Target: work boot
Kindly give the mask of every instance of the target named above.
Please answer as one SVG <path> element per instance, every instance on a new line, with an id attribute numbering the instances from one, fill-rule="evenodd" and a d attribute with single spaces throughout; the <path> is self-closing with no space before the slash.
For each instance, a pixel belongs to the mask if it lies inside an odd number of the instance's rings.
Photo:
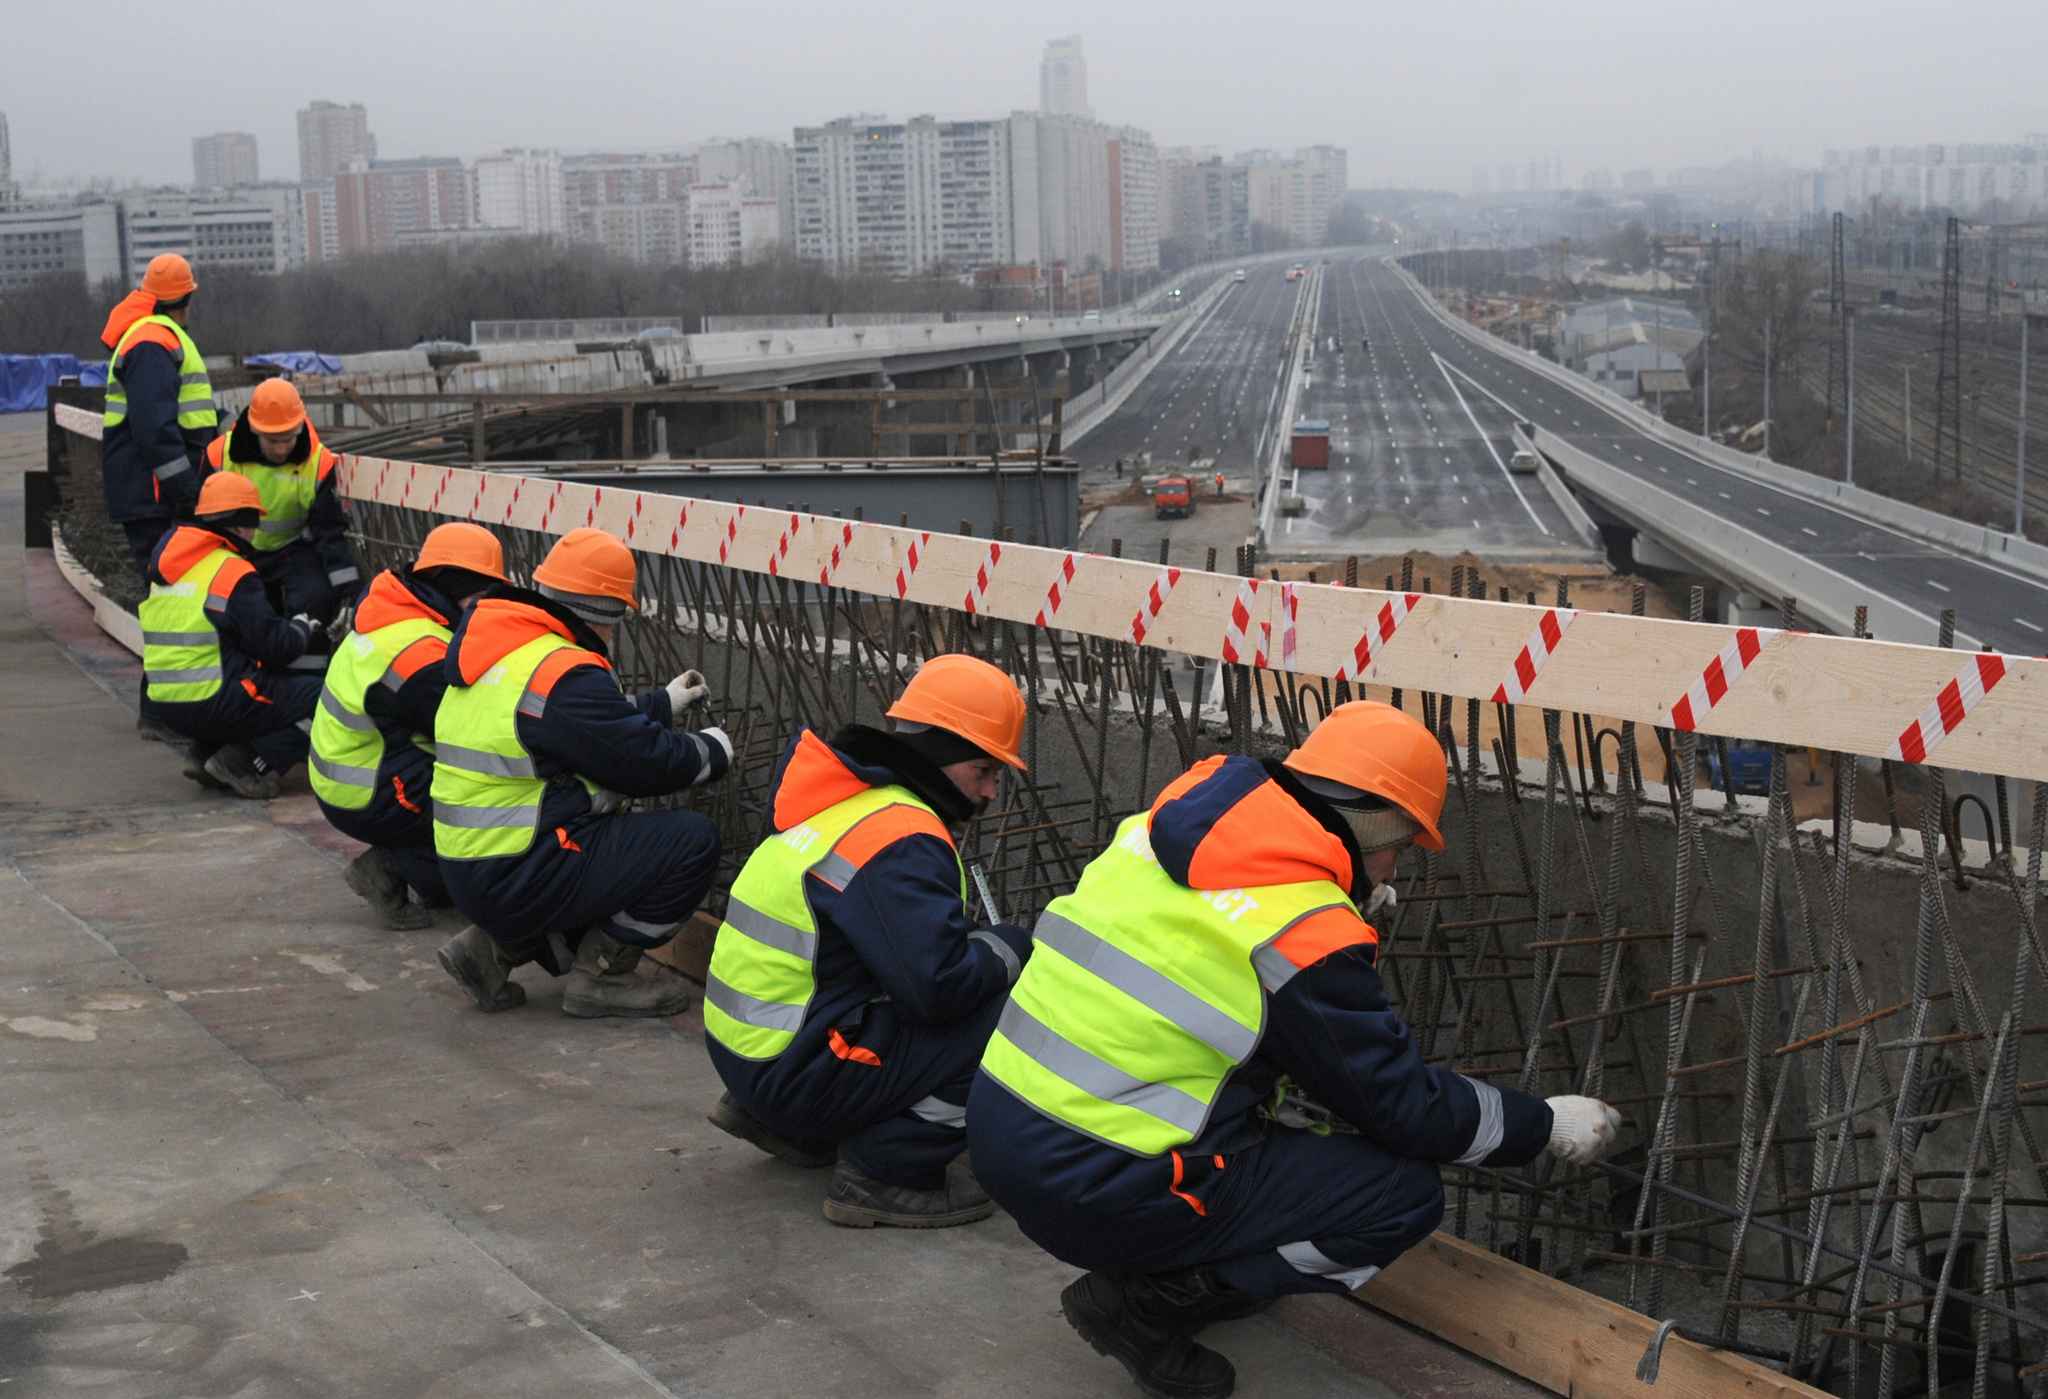
<path id="1" fill-rule="evenodd" d="M 205 763 L 216 751 L 215 746 L 192 743 L 187 745 L 172 745 L 183 749 L 184 757 L 182 775 L 206 789 L 216 791 L 228 791 L 232 790 L 227 784 L 218 780 L 207 771 Z"/>
<path id="2" fill-rule="evenodd" d="M 931 1190 L 889 1184 L 867 1176 L 843 1159 L 837 1163 L 822 1207 L 826 1220 L 845 1227 L 870 1228 L 881 1225 L 905 1228 L 944 1228 L 976 1222 L 991 1215 L 995 1206 L 968 1169 L 948 1169 L 944 1186 Z"/>
<path id="3" fill-rule="evenodd" d="M 345 882 L 350 889 L 372 906 L 389 929 L 406 931 L 423 929 L 432 925 L 433 919 L 429 911 L 408 901 L 408 885 L 394 867 L 387 852 L 380 847 L 371 847 L 351 862 L 345 871 Z"/>
<path id="4" fill-rule="evenodd" d="M 270 801 L 280 793 L 280 780 L 277 774 L 260 765 L 259 761 L 251 750 L 241 744 L 229 744 L 218 749 L 204 760 L 203 769 L 205 773 L 243 798 L 260 801 Z"/>
<path id="5" fill-rule="evenodd" d="M 442 968 L 465 989 L 481 1010 L 488 1012 L 504 1011 L 523 1005 L 527 999 L 524 988 L 509 979 L 511 967 L 496 942 L 477 925 L 471 924 L 440 948 L 437 955 Z"/>
<path id="6" fill-rule="evenodd" d="M 1061 1292 L 1061 1308 L 1068 1321 L 1097 1352 L 1121 1363 L 1144 1392 L 1158 1399 L 1224 1399 L 1234 1391 L 1235 1370 L 1225 1357 L 1193 1341 L 1186 1308 L 1159 1286 L 1161 1279 L 1138 1274 L 1118 1274 L 1090 1271 Z"/>
<path id="7" fill-rule="evenodd" d="M 577 1018 L 622 1017 L 668 1017 L 688 1011 L 693 1002 L 689 983 L 667 968 L 653 963 L 649 974 L 637 974 L 642 951 L 611 937 L 600 929 L 591 929 L 583 938 L 564 988 L 562 1012 Z"/>
<path id="8" fill-rule="evenodd" d="M 715 1127 L 789 1164 L 808 1169 L 815 1169 L 834 1165 L 836 1158 L 836 1146 L 829 1142 L 784 1137 L 774 1132 L 735 1101 L 729 1092 L 723 1094 L 706 1119 Z"/>

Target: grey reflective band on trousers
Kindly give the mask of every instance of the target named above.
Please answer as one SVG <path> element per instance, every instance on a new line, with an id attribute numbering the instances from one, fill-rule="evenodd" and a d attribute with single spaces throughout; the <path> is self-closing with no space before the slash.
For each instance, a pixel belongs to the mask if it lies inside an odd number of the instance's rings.
<path id="1" fill-rule="evenodd" d="M 705 985 L 705 1000 L 733 1019 L 752 1027 L 794 1033 L 801 1028 L 806 1012 L 806 1006 L 760 1000 L 739 991 L 720 979 L 707 974 Z"/>
<path id="2" fill-rule="evenodd" d="M 143 638 L 146 645 L 178 646 L 210 646 L 216 643 L 219 633 L 212 628 L 204 631 L 176 632 L 144 631 Z"/>
<path id="3" fill-rule="evenodd" d="M 1330 1258 L 1311 1242 L 1301 1241 L 1280 1246 L 1277 1251 L 1294 1270 L 1307 1275 L 1324 1277 L 1354 1290 L 1382 1271 L 1375 1265 L 1347 1265 Z"/>
<path id="4" fill-rule="evenodd" d="M 192 465 L 188 458 L 180 457 L 164 463 L 154 468 L 153 475 L 160 480 L 169 479 L 192 469 Z"/>
<path id="5" fill-rule="evenodd" d="M 474 772 L 497 776 L 532 779 L 538 776 L 531 759 L 492 753 L 439 741 L 436 747 L 437 759 L 451 766 Z"/>
<path id="6" fill-rule="evenodd" d="M 332 781 L 366 787 L 376 786 L 377 769 L 335 762 L 325 758 L 316 751 L 308 754 L 308 761 L 313 768 Z"/>
<path id="7" fill-rule="evenodd" d="M 1461 1166 L 1477 1165 L 1499 1148 L 1504 1139 L 1504 1109 L 1500 1088 L 1459 1074 L 1460 1079 L 1474 1091 L 1479 1111 L 1479 1117 L 1472 1141 L 1465 1152 L 1452 1163 Z"/>
<path id="8" fill-rule="evenodd" d="M 679 925 L 676 921 L 650 922 L 638 919 L 620 911 L 610 916 L 607 922 L 636 935 L 658 941 L 666 940 Z"/>
<path id="9" fill-rule="evenodd" d="M 1083 969 L 1129 995 L 1238 1065 L 1250 1056 L 1258 1043 L 1259 1031 L 1245 1027 L 1156 970 L 1079 925 L 1049 911 L 1042 915 L 1034 931 L 1034 940 L 1057 951 Z"/>
<path id="10" fill-rule="evenodd" d="M 816 934 L 778 920 L 730 896 L 723 922 L 756 942 L 809 963 L 816 960 Z"/>
<path id="11" fill-rule="evenodd" d="M 952 1104 L 933 1096 L 928 1096 L 910 1105 L 907 1112 L 920 1119 L 938 1125 L 964 1130 L 967 1119 L 965 1104 Z"/>
<path id="12" fill-rule="evenodd" d="M 356 714 L 349 711 L 330 690 L 323 688 L 320 698 L 320 705 L 333 719 L 347 728 L 364 732 L 374 732 L 377 727 L 375 721 L 366 714 Z"/>
<path id="13" fill-rule="evenodd" d="M 189 683 L 222 678 L 222 668 L 217 666 L 164 670 L 147 670 L 144 675 L 149 683 Z"/>
<path id="14" fill-rule="evenodd" d="M 481 829 L 516 828 L 537 825 L 541 808 L 537 805 L 510 807 L 479 807 L 450 805 L 436 802 L 434 809 L 434 820 L 441 824 L 458 828 Z"/>
<path id="15" fill-rule="evenodd" d="M 327 667 L 330 658 L 326 655 L 303 655 L 289 663 L 287 669 L 296 671 L 315 672 L 324 671 Z"/>
<path id="16" fill-rule="evenodd" d="M 1185 1131 L 1191 1139 L 1199 1134 L 1208 1117 L 1209 1106 L 1169 1085 L 1148 1082 L 1126 1073 L 1053 1032 L 1012 1000 L 1004 1008 L 997 1029 L 1026 1057 L 1095 1098 L 1146 1113 Z"/>

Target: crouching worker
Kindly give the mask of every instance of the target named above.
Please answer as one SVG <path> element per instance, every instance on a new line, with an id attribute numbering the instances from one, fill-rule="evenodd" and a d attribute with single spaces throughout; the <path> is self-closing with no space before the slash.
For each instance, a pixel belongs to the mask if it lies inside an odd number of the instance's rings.
<path id="1" fill-rule="evenodd" d="M 969 1144 L 985 1185 L 1035 1243 L 1086 1273 L 1061 1293 L 1063 1314 L 1096 1351 L 1120 1361 L 1149 1395 L 1222 1399 L 1235 1385 L 1231 1363 L 1191 1339 L 1206 1323 L 1249 1314 L 1283 1293 L 1349 1291 L 1431 1233 L 1444 1213 L 1439 1164 L 1518 1166 L 1548 1150 L 1570 1162 L 1588 1163 L 1613 1145 L 1620 1114 L 1589 1097 L 1540 1099 L 1427 1065 L 1375 973 L 1376 933 L 1360 914 L 1390 904 L 1397 853 L 1411 844 L 1438 851 L 1447 772 L 1440 747 L 1421 722 L 1387 705 L 1361 701 L 1337 707 L 1283 763 L 1212 757 L 1167 786 L 1149 811 L 1127 819 L 1072 893 L 1052 902 L 1035 928 L 1036 950 L 992 1037 L 969 1101 Z"/>
<path id="2" fill-rule="evenodd" d="M 571 1016 L 667 1016 L 690 1006 L 689 983 L 654 962 L 640 969 L 642 951 L 665 944 L 703 898 L 716 867 L 720 841 L 711 820 L 689 811 L 618 812 L 623 798 L 670 795 L 726 774 L 733 750 L 723 730 L 679 731 L 687 705 L 706 696 L 701 677 L 691 671 L 632 700 L 623 695 L 608 653 L 618 625 L 635 603 L 636 565 L 626 544 L 600 530 L 580 528 L 560 539 L 534 574 L 535 590 L 502 585 L 479 598 L 456 628 L 446 657 L 447 689 L 435 718 L 432 822 L 442 875 L 457 907 L 474 923 L 440 949 L 440 963 L 485 1011 L 522 1005 L 525 990 L 508 979 L 511 969 L 530 960 L 567 979 L 561 1008 Z"/>
<path id="3" fill-rule="evenodd" d="M 893 733 L 852 725 L 828 742 L 807 729 L 792 742 L 772 783 L 772 836 L 755 849 L 737 878 L 714 947 L 705 989 L 706 1047 L 728 1091 L 710 1118 L 715 1125 L 799 1166 L 837 1165 L 822 1208 L 827 1219 L 847 1226 L 943 1227 L 985 1218 L 993 1207 L 969 1170 L 948 1168 L 965 1146 L 965 1095 L 1009 988 L 1030 951 L 1029 934 L 1012 927 L 977 928 L 967 909 L 967 879 L 951 833 L 993 800 L 1002 766 L 1017 768 L 1026 707 L 1015 685 L 996 667 L 967 655 L 944 655 L 925 663 L 889 710 Z"/>
<path id="4" fill-rule="evenodd" d="M 237 475 L 209 476 L 199 491 L 193 520 L 167 531 L 150 557 L 146 573 L 151 590 L 138 609 L 144 639 L 144 713 L 194 744 L 185 775 L 204 784 L 261 801 L 277 796 L 282 776 L 305 757 L 330 637 L 311 617 L 282 618 L 272 609 L 250 557 L 249 540 L 263 509 L 255 485 Z"/>
<path id="5" fill-rule="evenodd" d="M 309 782 L 330 825 L 371 847 L 347 868 L 346 883 L 394 929 L 420 929 L 433 922 L 428 909 L 450 903 L 435 854 L 431 789 L 435 716 L 448 684 L 444 664 L 451 633 L 468 598 L 505 579 L 500 542 L 487 529 L 471 522 L 451 522 L 430 530 L 411 569 L 384 570 L 375 576 L 353 611 L 353 630 L 336 646 L 310 733 Z"/>
<path id="6" fill-rule="evenodd" d="M 262 518 L 251 539 L 253 559 L 274 601 L 286 613 L 305 613 L 330 622 L 359 589 L 359 567 L 348 533 L 348 522 L 332 477 L 338 459 L 323 446 L 308 420 L 299 392 L 287 379 L 270 378 L 256 386 L 250 403 L 225 435 L 215 438 L 205 450 L 210 468 L 244 476 L 254 483 L 262 500 Z"/>

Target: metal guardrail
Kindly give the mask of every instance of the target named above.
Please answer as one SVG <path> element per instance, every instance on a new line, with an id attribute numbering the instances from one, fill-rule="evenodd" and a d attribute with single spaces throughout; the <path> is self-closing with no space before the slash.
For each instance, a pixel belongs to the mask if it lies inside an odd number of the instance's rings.
<path id="1" fill-rule="evenodd" d="M 1939 757 L 2047 778 L 2039 664 L 2019 660 L 1981 697 L 1925 702 L 1985 659 L 1948 650 L 1575 611 L 1565 584 L 1541 605 L 1492 602 L 1478 572 L 1457 571 L 1444 593 L 1406 573 L 1383 589 L 1303 585 L 1095 555 L 750 506 L 357 458 L 340 474 L 369 561 L 402 563 L 440 519 L 475 518 L 501 535 L 514 578 L 527 578 L 555 535 L 591 523 L 625 537 L 640 556 L 640 611 L 623 626 L 616 659 L 629 685 L 694 666 L 712 679 L 715 717 L 737 742 L 734 778 L 686 797 L 720 823 L 730 869 L 766 831 L 768 774 L 793 728 L 874 719 L 922 657 L 966 649 L 1005 667 L 1026 693 L 1029 772 L 964 837 L 1008 916 L 1022 919 L 1073 883 L 1124 812 L 1142 807 L 1184 765 L 1217 751 L 1273 755 L 1359 692 L 1400 703 L 1437 733 L 1449 763 L 1448 852 L 1404 855 L 1397 907 L 1381 924 L 1379 963 L 1422 1057 L 1486 1082 L 1605 1096 L 1629 1116 L 1625 1150 L 1600 1168 L 1446 1169 L 1447 1229 L 1841 1394 L 1940 1389 L 1941 1375 L 2006 1386 L 2048 1357 L 2037 1265 L 2048 1248 L 2048 1166 L 2039 1098 L 2048 1068 L 2040 1011 L 2039 856 L 1994 827 L 1988 865 L 1945 872 L 1940 855 L 1961 850 L 1941 768 L 1870 764 L 1770 748 L 1758 800 L 1701 793 L 1704 773 L 1736 771 L 1720 733 L 1824 736 L 1908 710 Z M 96 416 L 58 411 L 52 465 L 61 482 L 96 470 Z M 1911 855 L 1906 863 L 1859 852 L 1860 815 Z M 2036 782 L 2031 830 L 2048 830 L 2048 784 Z M 1223 702 L 1201 707 L 1216 675 Z"/>

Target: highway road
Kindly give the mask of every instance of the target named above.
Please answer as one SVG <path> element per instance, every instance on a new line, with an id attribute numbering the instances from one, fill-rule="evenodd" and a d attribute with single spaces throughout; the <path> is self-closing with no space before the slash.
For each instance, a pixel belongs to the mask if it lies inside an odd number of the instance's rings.
<path id="1" fill-rule="evenodd" d="M 1354 269 L 1367 297 L 1401 326 L 1409 364 L 1420 386 L 1423 366 L 1446 373 L 1476 411 L 1483 399 L 1505 415 L 1525 417 L 1597 457 L 1723 517 L 1730 529 L 1744 529 L 1788 547 L 1876 594 L 1890 597 L 1925 618 L 1924 633 L 1885 639 L 1931 643 L 1943 608 L 1955 607 L 1962 634 L 2010 653 L 2038 655 L 2048 651 L 2048 583 L 1901 533 L 1723 467 L 1657 439 L 1516 361 L 1523 353 L 1503 345 L 1498 353 L 1472 344 L 1436 319 L 1390 266 L 1371 260 Z"/>
<path id="2" fill-rule="evenodd" d="M 1437 363 L 1405 291 L 1390 296 L 1372 275 L 1379 262 L 1348 259 L 1325 267 L 1311 374 L 1296 416 L 1332 423 L 1331 467 L 1296 473 L 1294 489 L 1306 502 L 1301 516 L 1276 518 L 1267 544 L 1270 551 L 1323 556 L 1420 551 L 1454 554 L 1465 549 L 1487 556 L 1535 561 L 1592 558 L 1535 477 L 1510 475 L 1511 417 L 1491 402 L 1463 390 L 1451 373 Z"/>
<path id="3" fill-rule="evenodd" d="M 1187 462 L 1190 450 L 1215 459 L 1229 476 L 1250 475 L 1254 451 L 1277 396 L 1284 343 L 1301 284 L 1284 281 L 1284 265 L 1248 265 L 1246 283 L 1235 285 L 1141 382 L 1122 406 L 1072 449 L 1091 484 L 1111 475 L 1114 460 L 1124 457 L 1128 473 L 1139 454 L 1150 451 L 1154 471 Z"/>

